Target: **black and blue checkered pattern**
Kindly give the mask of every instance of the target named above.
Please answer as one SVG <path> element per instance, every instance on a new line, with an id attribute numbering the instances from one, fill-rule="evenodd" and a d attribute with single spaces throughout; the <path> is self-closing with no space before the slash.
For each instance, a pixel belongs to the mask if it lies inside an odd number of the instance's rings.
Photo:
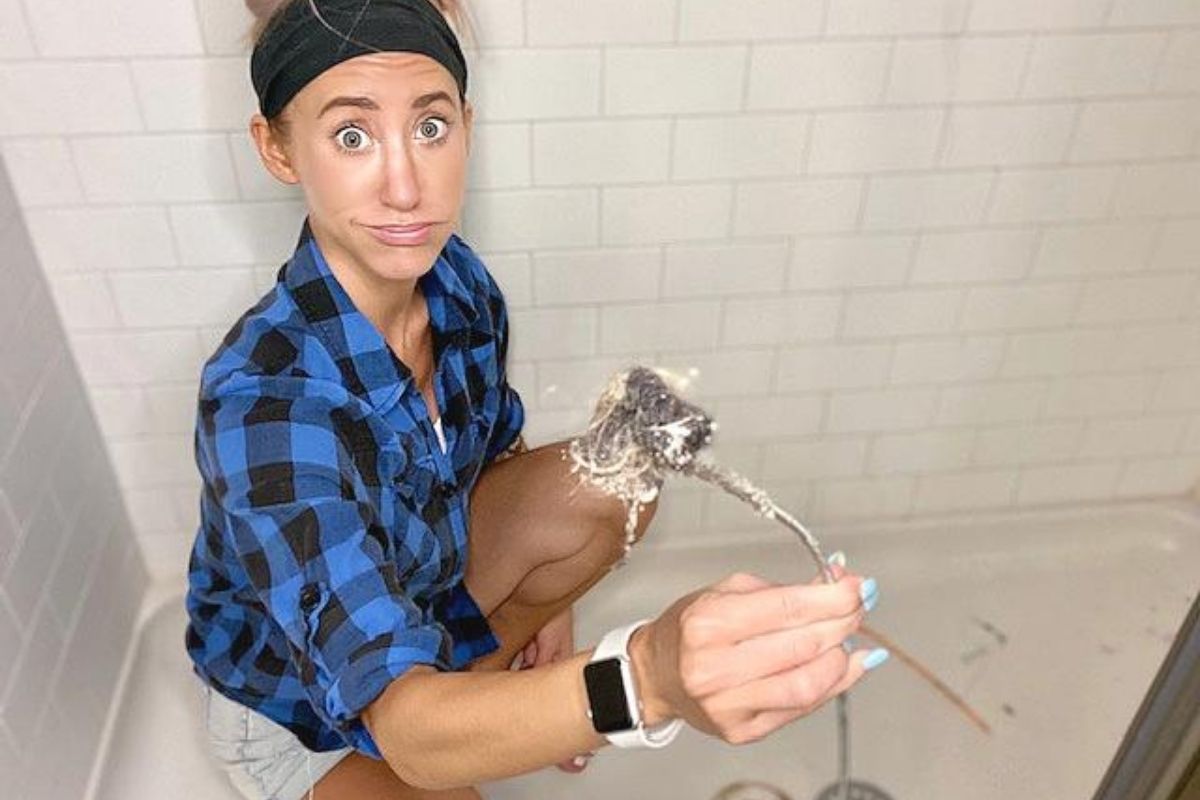
<path id="1" fill-rule="evenodd" d="M 452 671 L 500 646 L 485 618 L 462 584 L 467 550 L 468 495 L 482 467 L 516 442 L 525 417 L 521 400 L 506 381 L 507 319 L 503 295 L 477 255 L 453 234 L 430 271 L 419 278 L 433 330 L 436 392 L 447 448 L 442 453 L 423 398 L 410 372 L 337 282 L 305 222 L 294 256 L 279 270 L 276 285 L 236 322 L 203 368 L 194 441 L 201 476 L 200 523 L 189 564 L 187 647 L 197 673 L 214 688 L 291 729 L 309 749 L 321 751 L 351 746 L 370 756 L 382 757 L 358 715 L 394 679 L 419 662 Z"/>

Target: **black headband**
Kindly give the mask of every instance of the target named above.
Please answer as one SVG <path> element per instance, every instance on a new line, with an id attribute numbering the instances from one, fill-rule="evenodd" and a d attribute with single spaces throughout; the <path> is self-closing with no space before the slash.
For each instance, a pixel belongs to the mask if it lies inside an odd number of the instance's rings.
<path id="1" fill-rule="evenodd" d="M 356 56 L 378 52 L 414 52 L 429 56 L 446 67 L 456 81 L 461 99 L 466 95 L 467 65 L 456 36 L 439 10 L 427 0 L 292 0 L 273 18 L 255 46 L 251 59 L 251 77 L 263 115 L 271 119 L 306 85 L 330 67 Z"/>

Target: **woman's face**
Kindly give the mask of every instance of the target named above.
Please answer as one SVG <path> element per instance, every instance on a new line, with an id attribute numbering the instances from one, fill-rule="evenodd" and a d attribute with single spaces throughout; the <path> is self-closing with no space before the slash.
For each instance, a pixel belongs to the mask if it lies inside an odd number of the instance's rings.
<path id="1" fill-rule="evenodd" d="M 415 53 L 391 52 L 358 56 L 333 66 L 304 87 L 285 107 L 286 138 L 276 146 L 276 159 L 271 158 L 272 137 L 258 115 L 251 128 L 266 166 L 282 181 L 301 184 L 307 201 L 310 224 L 328 261 L 355 270 L 364 281 L 415 279 L 430 268 L 455 227 L 463 201 L 473 111 L 469 103 L 459 106 L 457 85 L 448 70 L 432 58 Z"/>

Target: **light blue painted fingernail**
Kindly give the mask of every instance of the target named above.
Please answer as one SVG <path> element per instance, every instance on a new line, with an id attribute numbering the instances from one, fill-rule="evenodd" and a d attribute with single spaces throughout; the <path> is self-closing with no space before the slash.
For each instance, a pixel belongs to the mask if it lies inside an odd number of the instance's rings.
<path id="1" fill-rule="evenodd" d="M 873 610 L 878 598 L 878 586 L 875 578 L 868 578 L 860 585 L 860 596 L 867 611 Z"/>
<path id="2" fill-rule="evenodd" d="M 890 655 L 888 650 L 884 648 L 875 648 L 865 658 L 863 664 L 865 670 L 871 670 L 886 662 Z"/>
<path id="3" fill-rule="evenodd" d="M 845 568 L 846 564 L 846 558 L 844 552 L 840 550 L 827 557 L 826 561 L 830 565 Z"/>
<path id="4" fill-rule="evenodd" d="M 852 653 L 855 648 L 855 644 L 852 637 L 847 637 L 842 643 L 843 650 L 847 653 Z"/>

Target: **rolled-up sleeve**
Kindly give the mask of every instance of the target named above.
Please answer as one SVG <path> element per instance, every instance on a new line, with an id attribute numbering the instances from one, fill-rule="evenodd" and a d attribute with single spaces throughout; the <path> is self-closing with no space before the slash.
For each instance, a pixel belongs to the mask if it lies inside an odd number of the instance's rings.
<path id="1" fill-rule="evenodd" d="M 509 318 L 502 292 L 490 274 L 487 273 L 489 301 L 495 326 L 499 380 L 500 400 L 497 418 L 487 445 L 485 460 L 490 462 L 514 445 L 522 433 L 525 419 L 525 413 L 523 403 L 518 392 L 507 380 L 507 356 L 509 340 Z"/>
<path id="2" fill-rule="evenodd" d="M 362 711 L 395 679 L 418 663 L 451 670 L 452 641 L 444 626 L 426 617 L 405 591 L 406 576 L 417 566 L 416 553 L 403 544 L 399 551 L 357 469 L 353 448 L 341 431 L 348 412 L 325 396 L 268 397 L 251 394 L 229 394 L 204 402 L 199 464 L 206 481 L 215 488 L 239 560 L 264 611 L 285 633 L 291 658 L 315 713 L 363 753 L 381 759 L 380 751 L 359 718 Z M 409 517 L 396 520 L 402 542 L 413 542 L 424 522 Z M 404 514 L 402 504 L 395 504 L 395 514 Z"/>

